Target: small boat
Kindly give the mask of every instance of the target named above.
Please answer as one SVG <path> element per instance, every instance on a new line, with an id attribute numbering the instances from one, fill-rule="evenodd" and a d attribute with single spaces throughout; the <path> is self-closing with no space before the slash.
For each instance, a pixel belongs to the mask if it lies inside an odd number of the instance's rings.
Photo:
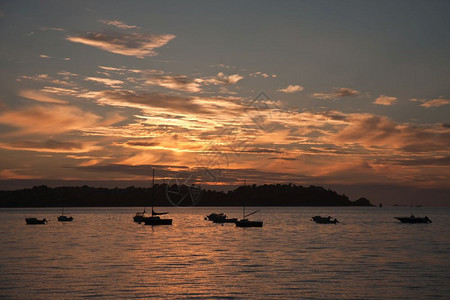
<path id="1" fill-rule="evenodd" d="M 57 217 L 58 221 L 64 222 L 68 222 L 73 220 L 73 217 L 68 217 L 66 216 L 62 215 Z"/>
<path id="2" fill-rule="evenodd" d="M 45 218 L 41 220 L 36 218 L 27 218 L 25 220 L 27 225 L 28 224 L 46 224 L 47 222 L 47 220 Z"/>
<path id="3" fill-rule="evenodd" d="M 235 223 L 237 220 L 237 218 L 229 218 L 223 213 L 211 213 L 211 214 L 205 217 L 205 220 L 213 221 L 215 223 Z"/>
<path id="4" fill-rule="evenodd" d="M 239 227 L 261 227 L 263 226 L 263 222 L 261 221 L 251 221 L 247 219 L 242 219 L 240 220 L 235 222 L 236 226 Z"/>
<path id="5" fill-rule="evenodd" d="M 58 216 L 57 219 L 58 221 L 65 222 L 69 222 L 73 220 L 73 217 L 68 217 L 64 215 L 64 207 L 62 208 L 62 212 L 61 216 Z"/>
<path id="6" fill-rule="evenodd" d="M 413 215 L 409 216 L 411 217 L 393 217 L 398 220 L 402 223 L 432 223 L 432 221 L 426 216 L 422 218 L 423 217 L 416 217 Z"/>
<path id="7" fill-rule="evenodd" d="M 311 218 L 313 221 L 319 224 L 336 224 L 340 222 L 335 218 L 334 219 L 329 216 L 328 217 L 316 216 L 315 216 Z"/>
<path id="8" fill-rule="evenodd" d="M 150 217 L 145 214 L 146 213 L 145 209 L 141 212 L 137 212 L 135 216 L 133 218 L 134 222 L 136 222 L 140 224 L 140 223 L 144 222 L 145 218 L 146 218 Z"/>
<path id="9" fill-rule="evenodd" d="M 208 215 L 205 218 L 205 220 L 213 221 L 220 218 L 225 218 L 226 216 L 225 214 L 221 213 L 212 213 Z"/>
<path id="10" fill-rule="evenodd" d="M 243 209 L 243 218 L 240 220 L 235 222 L 237 228 L 238 227 L 261 227 L 263 226 L 263 222 L 261 221 L 251 221 L 247 219 L 247 217 L 256 213 L 260 211 L 261 210 L 257 210 L 249 214 L 245 214 L 245 204 L 244 202 Z M 246 181 L 244 181 L 244 188 L 246 185 Z"/>
<path id="11" fill-rule="evenodd" d="M 154 175 L 155 173 L 153 169 L 152 189 L 153 190 L 152 201 L 152 212 L 151 216 L 145 217 L 144 215 L 142 221 L 146 225 L 172 225 L 172 219 L 167 219 L 161 218 L 158 216 L 168 214 L 168 212 L 164 212 L 160 213 L 155 212 L 153 208 L 155 195 L 154 197 Z M 144 212 L 145 214 L 145 209 Z"/>

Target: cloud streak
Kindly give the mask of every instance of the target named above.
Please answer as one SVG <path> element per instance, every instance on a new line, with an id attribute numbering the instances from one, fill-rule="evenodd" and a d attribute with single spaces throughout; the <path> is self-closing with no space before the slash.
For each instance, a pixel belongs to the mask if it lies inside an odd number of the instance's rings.
<path id="1" fill-rule="evenodd" d="M 139 58 L 143 58 L 147 56 L 153 56 L 157 55 L 156 49 L 162 47 L 175 38 L 175 35 L 169 34 L 153 34 L 131 33 L 109 32 L 98 33 L 94 32 L 90 32 L 74 36 L 67 36 L 66 39 L 75 43 L 79 43 L 90 46 L 113 53 L 128 56 L 134 56 Z"/>
<path id="2" fill-rule="evenodd" d="M 288 85 L 287 87 L 277 90 L 284 93 L 293 93 L 301 91 L 304 89 L 302 86 L 298 85 Z"/>
<path id="3" fill-rule="evenodd" d="M 389 106 L 393 104 L 397 101 L 397 99 L 396 97 L 392 97 L 383 95 L 381 95 L 372 103 L 380 105 Z"/>
<path id="4" fill-rule="evenodd" d="M 324 100 L 331 100 L 346 97 L 354 97 L 360 95 L 360 92 L 354 89 L 348 88 L 336 88 L 338 89 L 334 89 L 334 91 L 330 93 L 314 93 L 312 96 L 319 99 Z"/>

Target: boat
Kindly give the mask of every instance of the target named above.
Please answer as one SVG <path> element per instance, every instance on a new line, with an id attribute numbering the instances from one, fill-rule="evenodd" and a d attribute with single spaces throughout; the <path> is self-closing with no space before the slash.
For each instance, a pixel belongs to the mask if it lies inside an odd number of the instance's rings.
<path id="1" fill-rule="evenodd" d="M 413 215 L 409 216 L 411 217 L 393 217 L 398 220 L 402 223 L 432 223 L 432 222 L 427 216 L 423 217 L 416 217 Z"/>
<path id="2" fill-rule="evenodd" d="M 68 222 L 73 220 L 73 217 L 72 216 L 68 217 L 64 215 L 64 206 L 62 209 L 62 213 L 60 217 L 59 215 L 57 218 L 58 221 L 64 222 Z"/>
<path id="3" fill-rule="evenodd" d="M 237 228 L 238 227 L 261 227 L 263 226 L 263 222 L 261 221 L 250 221 L 247 217 L 256 213 L 260 211 L 261 210 L 257 210 L 249 214 L 246 214 L 245 211 L 245 204 L 244 202 L 243 209 L 243 218 L 240 220 L 235 222 Z M 246 182 L 244 180 L 244 187 L 246 186 Z"/>
<path id="4" fill-rule="evenodd" d="M 211 214 L 206 216 L 205 219 L 206 220 L 212 221 L 215 223 L 235 223 L 237 220 L 237 218 L 229 218 L 223 213 L 211 213 Z"/>
<path id="5" fill-rule="evenodd" d="M 315 216 L 311 218 L 313 221 L 319 224 L 336 224 L 340 222 L 335 218 L 334 219 L 330 216 L 326 217 L 319 216 Z"/>
<path id="6" fill-rule="evenodd" d="M 25 220 L 27 225 L 28 224 L 46 224 L 47 222 L 47 220 L 45 218 L 41 220 L 36 218 L 27 218 Z"/>
<path id="7" fill-rule="evenodd" d="M 153 207 L 154 205 L 154 200 L 155 196 L 154 189 L 154 175 L 155 173 L 153 169 L 152 189 L 152 194 L 153 192 L 152 199 L 152 212 L 151 216 L 145 217 L 144 215 L 143 219 L 142 219 L 145 225 L 172 225 L 172 219 L 166 218 L 161 218 L 158 216 L 168 214 L 168 212 L 161 212 L 159 213 L 155 212 Z"/>
<path id="8" fill-rule="evenodd" d="M 140 224 L 140 223 L 144 222 L 144 219 L 149 217 L 146 214 L 145 208 L 142 212 L 136 212 L 136 214 L 133 218 L 134 222 L 136 222 Z"/>

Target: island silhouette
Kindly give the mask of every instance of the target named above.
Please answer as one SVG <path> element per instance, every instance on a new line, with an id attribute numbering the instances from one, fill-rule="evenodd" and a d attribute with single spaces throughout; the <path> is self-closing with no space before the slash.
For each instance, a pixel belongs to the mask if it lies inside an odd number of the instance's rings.
<path id="1" fill-rule="evenodd" d="M 189 187 L 185 186 L 167 186 L 167 184 L 155 184 L 154 189 L 132 186 L 125 188 L 100 188 L 85 186 L 71 187 L 67 186 L 54 188 L 43 185 L 25 189 L 10 191 L 0 191 L 0 207 L 59 207 L 63 201 L 66 207 L 110 207 L 143 206 L 147 205 L 154 195 L 155 206 L 170 206 L 174 205 L 167 195 L 168 190 L 175 189 L 188 191 Z M 318 186 L 310 186 L 306 187 L 293 184 L 265 184 L 263 185 L 252 185 L 242 186 L 227 192 L 202 189 L 194 203 L 189 201 L 180 202 L 178 206 L 241 206 L 244 201 L 246 206 L 374 206 L 365 197 L 352 202 L 346 195 L 340 195 L 335 191 Z"/>

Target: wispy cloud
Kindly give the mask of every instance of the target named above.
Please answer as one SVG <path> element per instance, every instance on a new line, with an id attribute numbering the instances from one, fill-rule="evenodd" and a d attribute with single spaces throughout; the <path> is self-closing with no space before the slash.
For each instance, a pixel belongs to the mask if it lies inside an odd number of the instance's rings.
<path id="1" fill-rule="evenodd" d="M 116 27 L 122 29 L 132 29 L 134 28 L 139 29 L 140 27 L 133 25 L 128 25 L 121 21 L 117 20 L 106 20 L 102 19 L 98 21 L 100 22 L 107 25 Z"/>
<path id="2" fill-rule="evenodd" d="M 43 134 L 57 134 L 65 132 L 76 131 L 103 125 L 111 125 L 124 119 L 116 115 L 105 119 L 95 114 L 84 111 L 76 107 L 65 105 L 52 105 L 38 105 L 22 107 L 17 109 L 3 111 L 0 115 L 0 123 L 19 129 L 8 135 Z"/>
<path id="3" fill-rule="evenodd" d="M 200 83 L 195 80 L 188 77 L 184 75 L 160 75 L 156 76 L 151 76 L 146 79 L 145 84 L 150 85 L 155 85 L 171 89 L 189 92 L 193 93 L 194 92 L 200 92 L 201 90 Z"/>
<path id="4" fill-rule="evenodd" d="M 293 93 L 301 91 L 305 88 L 299 85 L 288 85 L 287 87 L 277 90 L 284 93 Z"/>
<path id="5" fill-rule="evenodd" d="M 50 27 L 40 27 L 39 29 L 42 31 L 64 31 L 66 30 L 62 28 Z"/>
<path id="6" fill-rule="evenodd" d="M 205 79 L 198 79 L 195 81 L 200 82 L 207 83 L 217 85 L 231 85 L 236 83 L 242 79 L 244 78 L 244 77 L 238 74 L 227 75 L 222 72 L 219 72 L 216 77 L 212 77 Z"/>
<path id="7" fill-rule="evenodd" d="M 120 80 L 115 80 L 107 78 L 90 77 L 86 77 L 85 80 L 87 81 L 91 81 L 101 83 L 107 86 L 114 88 L 119 88 L 124 82 Z"/>
<path id="8" fill-rule="evenodd" d="M 349 125 L 333 135 L 332 140 L 338 143 L 351 144 L 358 144 L 370 148 L 376 148 L 381 147 L 387 149 L 397 149 L 408 152 L 445 151 L 450 148 L 450 129 L 444 127 L 439 125 L 433 126 L 412 126 L 405 124 L 399 124 L 386 117 L 368 114 L 353 114 L 349 116 Z"/>
<path id="9" fill-rule="evenodd" d="M 48 103 L 61 104 L 66 104 L 69 102 L 51 97 L 44 93 L 39 91 L 33 90 L 23 90 L 18 93 L 22 97 L 40 102 Z"/>
<path id="10" fill-rule="evenodd" d="M 101 147 L 95 145 L 91 142 L 81 143 L 83 142 L 78 142 L 58 141 L 53 139 L 49 139 L 45 141 L 17 141 L 6 143 L 0 143 L 0 148 L 11 150 L 20 150 L 41 152 L 54 153 L 83 153 L 101 149 Z"/>
<path id="11" fill-rule="evenodd" d="M 393 104 L 397 101 L 397 98 L 395 97 L 386 96 L 384 95 L 380 95 L 373 103 L 375 104 L 389 106 Z"/>
<path id="12" fill-rule="evenodd" d="M 338 89 L 334 89 L 334 91 L 330 93 L 314 93 L 312 96 L 319 99 L 326 100 L 336 99 L 344 97 L 351 97 L 360 95 L 360 92 L 354 89 L 348 88 L 336 88 Z"/>
<path id="13" fill-rule="evenodd" d="M 438 98 L 440 99 L 436 99 L 428 100 L 422 103 L 421 106 L 426 107 L 424 108 L 439 107 L 445 105 L 446 105 L 450 104 L 450 99 L 446 99 Z"/>
<path id="14" fill-rule="evenodd" d="M 134 56 L 139 58 L 143 58 L 147 56 L 153 56 L 157 55 L 156 49 L 162 47 L 175 38 L 175 35 L 169 34 L 153 34 L 131 33 L 107 32 L 101 33 L 89 32 L 76 36 L 69 36 L 65 38 L 72 42 L 79 43 L 95 47 L 105 51 L 128 56 Z"/>

